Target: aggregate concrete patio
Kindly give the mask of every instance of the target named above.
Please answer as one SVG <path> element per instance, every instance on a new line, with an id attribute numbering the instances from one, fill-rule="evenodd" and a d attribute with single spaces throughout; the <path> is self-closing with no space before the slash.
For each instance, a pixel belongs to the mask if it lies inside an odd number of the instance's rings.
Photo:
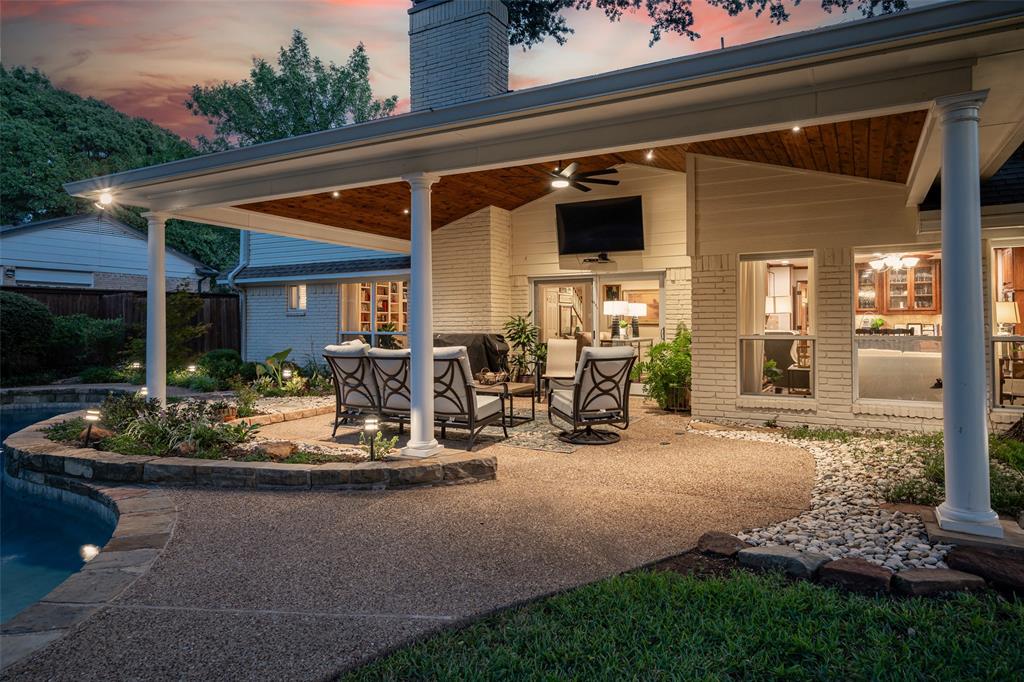
<path id="1" fill-rule="evenodd" d="M 584 447 L 570 454 L 514 448 L 495 443 L 480 449 L 498 457 L 498 480 L 470 485 L 377 492 L 248 491 L 195 488 L 170 489 L 180 514 L 174 536 L 155 565 L 118 599 L 53 645 L 7 671 L 12 679 L 320 679 L 437 629 L 526 600 L 609 576 L 686 550 L 707 530 L 737 531 L 790 518 L 809 505 L 814 469 L 812 457 L 803 449 L 783 445 L 716 439 L 686 430 L 686 419 L 636 406 L 639 421 L 614 446 Z M 264 436 L 329 438 L 331 415 L 267 426 Z"/>

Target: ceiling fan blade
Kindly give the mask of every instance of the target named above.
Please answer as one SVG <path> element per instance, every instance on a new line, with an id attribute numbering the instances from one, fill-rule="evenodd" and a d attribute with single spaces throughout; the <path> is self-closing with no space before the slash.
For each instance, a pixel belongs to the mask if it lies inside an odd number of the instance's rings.
<path id="1" fill-rule="evenodd" d="M 567 178 L 572 177 L 574 173 L 575 173 L 579 166 L 578 162 L 572 162 L 565 168 L 561 170 L 561 175 Z"/>
<path id="2" fill-rule="evenodd" d="M 590 171 L 578 174 L 578 177 L 583 178 L 595 176 L 599 176 L 613 174 L 617 174 L 618 172 L 616 168 L 612 168 Z"/>
<path id="3" fill-rule="evenodd" d="M 612 186 L 616 186 L 620 184 L 620 181 L 616 180 L 609 180 L 590 178 L 580 178 L 576 182 L 591 184 L 607 185 Z"/>
<path id="4" fill-rule="evenodd" d="M 580 191 L 587 192 L 591 191 L 591 188 L 587 187 L 583 185 L 578 182 L 573 181 L 570 186 Z"/>

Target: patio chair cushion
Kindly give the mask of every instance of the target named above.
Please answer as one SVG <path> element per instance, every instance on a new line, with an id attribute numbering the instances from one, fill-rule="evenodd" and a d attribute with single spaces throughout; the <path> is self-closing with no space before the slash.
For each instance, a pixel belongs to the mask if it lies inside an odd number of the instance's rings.
<path id="1" fill-rule="evenodd" d="M 501 408 L 501 402 L 499 397 L 487 395 L 476 395 L 476 419 L 479 420 L 489 417 L 500 412 Z"/>
<path id="2" fill-rule="evenodd" d="M 572 416 L 573 412 L 573 390 L 556 390 L 551 393 L 550 407 L 566 415 Z"/>
<path id="3" fill-rule="evenodd" d="M 367 353 L 374 366 L 375 378 L 378 384 L 382 403 L 381 408 L 385 410 L 405 413 L 409 411 L 410 407 L 409 397 L 410 393 L 408 364 L 411 354 L 409 349 L 394 350 L 390 349 L 371 348 Z"/>
<path id="4" fill-rule="evenodd" d="M 377 387 L 372 368 L 367 365 L 365 360 L 369 346 L 357 340 L 337 345 L 329 345 L 324 348 L 324 354 L 340 389 L 340 401 L 345 408 L 362 408 L 375 406 L 376 402 Z"/>

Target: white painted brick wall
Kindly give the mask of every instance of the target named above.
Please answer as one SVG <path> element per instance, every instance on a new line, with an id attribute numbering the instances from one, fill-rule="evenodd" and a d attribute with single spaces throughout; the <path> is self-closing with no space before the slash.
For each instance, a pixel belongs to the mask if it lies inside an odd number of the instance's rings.
<path id="1" fill-rule="evenodd" d="M 307 309 L 305 315 L 289 314 L 286 308 L 286 286 L 250 286 L 246 288 L 246 360 L 262 360 L 271 355 L 286 348 L 292 348 L 291 360 L 301 363 L 311 356 L 322 362 L 321 351 L 325 345 L 336 343 L 339 320 L 339 293 L 337 283 L 307 283 Z"/>

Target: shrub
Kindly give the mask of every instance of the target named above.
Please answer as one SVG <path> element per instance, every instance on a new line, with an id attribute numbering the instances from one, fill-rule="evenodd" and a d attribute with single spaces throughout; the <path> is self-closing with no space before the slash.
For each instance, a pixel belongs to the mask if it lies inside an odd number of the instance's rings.
<path id="1" fill-rule="evenodd" d="M 166 306 L 166 347 L 168 368 L 173 369 L 184 367 L 195 354 L 190 345 L 194 341 L 205 334 L 210 325 L 195 321 L 203 307 L 202 298 L 197 294 L 184 290 L 179 290 L 168 296 Z M 132 359 L 142 361 L 145 356 L 145 333 L 136 336 L 128 345 L 127 354 Z"/>
<path id="2" fill-rule="evenodd" d="M 158 413 L 160 409 L 159 402 L 154 399 L 147 399 L 133 393 L 127 394 L 111 394 L 104 401 L 101 406 L 102 421 L 104 425 L 115 431 L 122 431 L 128 424 L 142 416 Z"/>
<path id="3" fill-rule="evenodd" d="M 238 417 L 249 417 L 256 414 L 255 405 L 259 395 L 253 387 L 246 383 L 240 382 L 236 382 L 232 387 L 236 394 L 237 410 Z"/>
<path id="4" fill-rule="evenodd" d="M 84 419 L 80 417 L 70 419 L 58 422 L 44 428 L 43 431 L 48 439 L 57 442 L 68 442 L 76 440 L 81 432 L 86 428 L 86 423 Z"/>
<path id="5" fill-rule="evenodd" d="M 124 377 L 121 372 L 116 369 L 105 366 L 88 367 L 79 373 L 79 378 L 82 383 L 110 383 L 122 381 Z"/>
<path id="6" fill-rule="evenodd" d="M 219 456 L 222 449 L 251 439 L 259 427 L 242 423 L 230 424 L 221 422 L 217 409 L 213 404 L 199 400 L 189 400 L 179 403 L 171 404 L 163 411 L 146 413 L 127 424 L 119 435 L 104 441 L 104 447 L 125 454 L 144 454 L 162 456 L 173 454 L 188 454 L 200 457 Z"/>
<path id="7" fill-rule="evenodd" d="M 48 344 L 51 361 L 55 366 L 72 371 L 92 365 L 114 365 L 125 343 L 125 326 L 121 319 L 98 319 L 82 314 L 55 317 L 52 331 Z"/>
<path id="8" fill-rule="evenodd" d="M 993 435 L 990 438 L 990 454 L 991 458 L 1002 462 L 1012 468 L 1020 472 L 1024 473 L 1024 443 L 1019 441 Z"/>
<path id="9" fill-rule="evenodd" d="M 217 380 L 221 385 L 226 386 L 228 381 L 241 373 L 243 364 L 240 354 L 232 349 L 217 349 L 208 352 L 200 358 L 197 364 L 207 375 Z"/>
<path id="10" fill-rule="evenodd" d="M 220 386 L 219 382 L 213 377 L 203 374 L 194 374 L 187 383 L 187 387 L 198 392 L 209 392 L 216 391 Z"/>
<path id="11" fill-rule="evenodd" d="M 944 490 L 942 486 L 931 481 L 918 479 L 907 479 L 893 484 L 886 489 L 883 494 L 886 501 L 895 503 L 902 502 L 923 505 L 934 506 L 944 501 Z"/>
<path id="12" fill-rule="evenodd" d="M 691 331 L 680 323 L 673 341 L 658 343 L 650 349 L 647 362 L 638 363 L 634 369 L 634 376 L 641 377 L 648 395 L 655 400 L 662 409 L 669 407 L 680 407 L 681 405 L 670 405 L 674 400 L 674 389 L 690 386 L 692 365 L 691 352 Z"/>
<path id="13" fill-rule="evenodd" d="M 29 297 L 5 291 L 0 291 L 0 363 L 0 372 L 5 378 L 34 373 L 39 368 L 40 360 L 45 356 L 49 339 L 54 324 L 53 316 L 45 305 Z"/>

